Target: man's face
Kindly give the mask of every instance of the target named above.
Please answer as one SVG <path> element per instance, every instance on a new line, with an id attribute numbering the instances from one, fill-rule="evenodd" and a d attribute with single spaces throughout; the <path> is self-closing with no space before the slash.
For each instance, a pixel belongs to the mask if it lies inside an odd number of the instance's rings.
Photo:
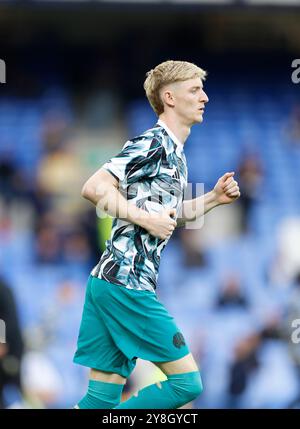
<path id="1" fill-rule="evenodd" d="M 203 116 L 205 105 L 209 100 L 206 94 L 203 89 L 202 79 L 198 78 L 195 78 L 180 82 L 176 82 L 170 85 L 169 89 L 172 97 L 170 101 L 174 110 L 178 116 L 182 119 L 183 123 L 190 126 L 197 123 L 201 123 L 203 120 Z"/>

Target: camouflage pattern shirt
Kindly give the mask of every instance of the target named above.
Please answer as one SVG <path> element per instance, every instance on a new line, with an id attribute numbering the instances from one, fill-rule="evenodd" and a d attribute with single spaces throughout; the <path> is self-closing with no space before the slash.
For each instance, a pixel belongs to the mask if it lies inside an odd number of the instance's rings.
<path id="1" fill-rule="evenodd" d="M 163 209 L 172 208 L 177 209 L 177 217 L 181 210 L 184 192 L 187 185 L 187 169 L 186 160 L 183 150 L 183 146 L 176 137 L 160 119 L 155 126 L 132 140 L 126 142 L 121 152 L 104 164 L 103 168 L 110 172 L 119 182 L 119 190 L 128 201 L 149 212 L 159 212 Z M 145 229 L 122 219 L 114 218 L 110 239 L 106 241 L 106 248 L 98 264 L 92 271 L 92 275 L 111 283 L 126 287 L 130 289 L 155 291 L 156 287 L 161 253 L 168 241 L 153 237 Z"/>

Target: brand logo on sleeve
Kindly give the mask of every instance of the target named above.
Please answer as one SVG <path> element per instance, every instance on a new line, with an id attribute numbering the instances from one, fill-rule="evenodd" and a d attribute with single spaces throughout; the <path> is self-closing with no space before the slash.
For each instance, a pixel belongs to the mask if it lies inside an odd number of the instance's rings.
<path id="1" fill-rule="evenodd" d="M 179 347 L 185 346 L 185 341 L 183 335 L 179 332 L 177 332 L 173 337 L 173 343 L 176 348 L 181 348 Z"/>

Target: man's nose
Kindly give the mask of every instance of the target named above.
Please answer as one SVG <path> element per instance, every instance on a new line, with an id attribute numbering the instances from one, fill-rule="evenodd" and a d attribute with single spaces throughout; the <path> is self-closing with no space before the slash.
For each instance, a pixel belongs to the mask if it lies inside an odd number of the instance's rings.
<path id="1" fill-rule="evenodd" d="M 204 91 L 202 91 L 202 95 L 201 100 L 202 102 L 206 103 L 210 100 L 209 99 L 207 95 Z"/>

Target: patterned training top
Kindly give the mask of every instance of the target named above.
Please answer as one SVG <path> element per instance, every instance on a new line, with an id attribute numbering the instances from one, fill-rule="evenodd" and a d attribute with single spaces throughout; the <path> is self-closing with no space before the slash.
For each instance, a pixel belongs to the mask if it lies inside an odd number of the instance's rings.
<path id="1" fill-rule="evenodd" d="M 103 167 L 119 180 L 119 190 L 126 199 L 138 207 L 150 212 L 157 212 L 169 208 L 176 208 L 177 217 L 181 210 L 184 192 L 187 185 L 187 169 L 186 160 L 183 150 L 183 146 L 160 119 L 156 125 L 139 136 L 127 141 L 119 154 L 109 160 Z M 114 218 L 110 239 L 106 241 L 106 248 L 98 264 L 92 271 L 92 275 L 107 281 L 130 289 L 155 291 L 161 254 L 168 241 L 153 237 L 143 228 L 122 219 Z"/>

